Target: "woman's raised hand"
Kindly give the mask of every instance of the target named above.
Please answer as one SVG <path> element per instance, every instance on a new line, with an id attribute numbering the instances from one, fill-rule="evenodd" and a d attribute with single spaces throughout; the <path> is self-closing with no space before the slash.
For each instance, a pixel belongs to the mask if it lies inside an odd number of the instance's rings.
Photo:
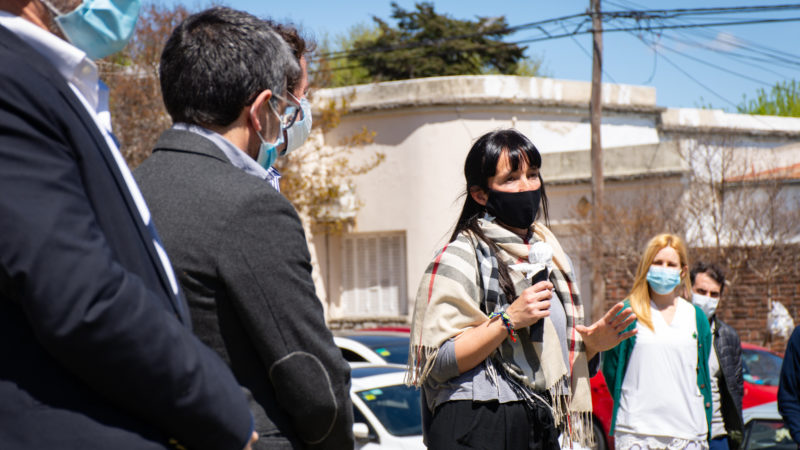
<path id="1" fill-rule="evenodd" d="M 590 326 L 576 325 L 575 329 L 580 333 L 586 345 L 587 351 L 587 355 L 590 359 L 597 353 L 608 350 L 614 347 L 624 340 L 636 334 L 636 328 L 627 332 L 623 332 L 636 318 L 631 308 L 624 308 L 624 303 L 620 302 L 612 307 L 602 318 Z"/>
<path id="2" fill-rule="evenodd" d="M 532 325 L 541 319 L 550 315 L 549 309 L 553 286 L 549 281 L 541 281 L 532 286 L 525 289 L 521 294 L 506 310 L 511 320 L 514 329 L 520 329 Z"/>

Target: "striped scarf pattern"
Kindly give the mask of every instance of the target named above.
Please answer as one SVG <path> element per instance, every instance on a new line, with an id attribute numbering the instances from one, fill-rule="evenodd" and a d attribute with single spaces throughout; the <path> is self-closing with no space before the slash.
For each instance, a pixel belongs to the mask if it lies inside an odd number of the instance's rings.
<path id="1" fill-rule="evenodd" d="M 524 389 L 523 399 L 547 397 L 552 409 L 556 425 L 564 427 L 573 441 L 589 445 L 591 440 L 591 399 L 585 346 L 574 326 L 583 323 L 583 308 L 577 286 L 566 256 L 552 233 L 540 223 L 535 224 L 532 240 L 526 244 L 515 234 L 485 219 L 478 219 L 483 233 L 499 247 L 499 252 L 492 251 L 488 244 L 469 233 L 463 233 L 439 252 L 427 269 L 418 291 L 412 329 L 407 383 L 421 386 L 430 372 L 442 342 L 488 320 L 488 314 L 506 308 L 514 299 L 506 299 L 499 285 L 498 257 L 508 266 L 527 261 L 529 246 L 538 241 L 545 241 L 553 247 L 555 269 L 550 272 L 550 280 L 565 309 L 569 371 L 563 357 L 561 344 L 552 321 L 547 317 L 531 327 L 518 330 L 517 343 L 507 338 L 490 358 L 511 381 Z M 509 268 L 509 274 L 517 296 L 530 285 L 524 274 Z M 541 330 L 532 336 L 530 330 L 537 326 Z"/>

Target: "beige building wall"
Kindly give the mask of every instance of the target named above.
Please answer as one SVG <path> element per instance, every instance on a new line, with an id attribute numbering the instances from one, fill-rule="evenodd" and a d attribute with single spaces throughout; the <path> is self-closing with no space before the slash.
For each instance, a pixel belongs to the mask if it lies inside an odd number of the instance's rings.
<path id="1" fill-rule="evenodd" d="M 589 158 L 590 128 L 588 114 L 590 83 L 550 79 L 490 75 L 417 79 L 317 91 L 314 104 L 337 98 L 350 98 L 350 110 L 338 128 L 324 137 L 329 144 L 365 127 L 376 133 L 375 142 L 366 150 L 383 152 L 385 160 L 380 166 L 356 180 L 356 194 L 361 205 L 354 225 L 345 236 L 317 236 L 314 240 L 327 290 L 329 319 L 347 319 L 346 308 L 342 303 L 344 265 L 348 262 L 343 256 L 343 241 L 349 237 L 396 233 L 405 236 L 405 284 L 398 311 L 401 317 L 412 307 L 419 281 L 434 252 L 447 242 L 462 205 L 464 192 L 463 159 L 477 137 L 491 130 L 513 127 L 528 135 L 543 155 L 542 173 L 550 201 L 550 213 L 553 230 L 562 237 L 569 223 L 582 219 L 575 211 L 582 198 L 591 200 Z M 602 127 L 605 175 L 610 179 L 609 191 L 639 190 L 648 185 L 646 176 L 658 176 L 662 185 L 680 186 L 680 178 L 687 165 L 678 152 L 683 139 L 701 131 L 736 136 L 751 147 L 768 149 L 789 143 L 800 137 L 800 119 L 743 116 L 715 111 L 673 110 L 656 107 L 654 87 L 604 85 L 604 113 Z M 589 299 L 589 272 L 579 260 L 580 239 L 573 239 L 569 250 L 580 274 L 584 297 Z M 384 317 L 385 321 L 403 321 L 398 317 Z"/>

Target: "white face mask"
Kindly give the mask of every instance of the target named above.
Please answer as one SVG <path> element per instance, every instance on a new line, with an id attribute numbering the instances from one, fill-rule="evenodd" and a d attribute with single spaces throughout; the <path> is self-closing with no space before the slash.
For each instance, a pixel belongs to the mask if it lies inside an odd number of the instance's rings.
<path id="1" fill-rule="evenodd" d="M 715 313 L 719 303 L 719 298 L 714 298 L 707 296 L 701 295 L 697 293 L 692 293 L 692 303 L 696 305 L 702 309 L 705 313 L 708 318 L 711 318 Z"/>
<path id="2" fill-rule="evenodd" d="M 286 130 L 286 148 L 282 155 L 284 155 L 302 146 L 308 138 L 310 134 L 312 126 L 312 115 L 310 103 L 306 98 L 301 98 L 299 102 L 303 116 L 302 120 L 295 121 L 293 125 Z"/>

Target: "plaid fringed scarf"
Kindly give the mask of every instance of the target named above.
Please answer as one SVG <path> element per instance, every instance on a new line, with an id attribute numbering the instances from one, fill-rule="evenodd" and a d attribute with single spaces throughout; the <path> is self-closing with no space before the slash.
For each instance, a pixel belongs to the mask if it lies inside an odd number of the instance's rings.
<path id="1" fill-rule="evenodd" d="M 428 267 L 418 290 L 412 327 L 407 383 L 421 387 L 431 370 L 439 348 L 446 340 L 486 321 L 490 313 L 507 307 L 514 299 L 507 299 L 500 288 L 497 258 L 501 258 L 508 266 L 527 261 L 530 246 L 540 240 L 552 245 L 554 269 L 549 277 L 566 313 L 569 363 L 571 370 L 567 370 L 557 332 L 551 320 L 547 317 L 531 327 L 519 330 L 516 343 L 507 338 L 490 358 L 502 374 L 522 389 L 523 401 L 545 396 L 552 407 L 555 424 L 565 430 L 573 441 L 585 446 L 592 445 L 591 402 L 588 365 L 583 341 L 574 326 L 583 323 L 583 309 L 575 280 L 567 258 L 553 234 L 543 225 L 536 223 L 529 243 L 525 244 L 519 236 L 487 220 L 479 219 L 482 232 L 501 249 L 495 254 L 486 243 L 469 233 L 463 233 L 441 250 Z M 524 274 L 509 268 L 509 273 L 517 296 L 530 285 Z M 541 329 L 532 336 L 530 330 L 537 326 Z"/>

